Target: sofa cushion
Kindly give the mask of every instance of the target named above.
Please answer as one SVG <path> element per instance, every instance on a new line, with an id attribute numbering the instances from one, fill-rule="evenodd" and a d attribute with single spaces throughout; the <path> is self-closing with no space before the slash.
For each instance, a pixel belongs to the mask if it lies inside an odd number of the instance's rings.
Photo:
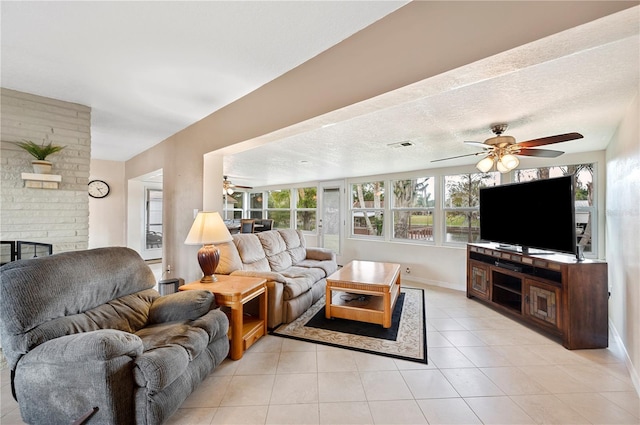
<path id="1" fill-rule="evenodd" d="M 301 231 L 294 229 L 280 229 L 278 231 L 285 243 L 287 251 L 291 258 L 292 265 L 296 265 L 300 262 L 306 258 L 306 242 L 304 237 Z"/>
<path id="2" fill-rule="evenodd" d="M 203 329 L 191 326 L 189 323 L 177 322 L 171 322 L 145 327 L 135 334 L 142 339 L 144 351 L 155 349 L 160 347 L 173 345 L 181 347 L 187 353 L 189 361 L 197 357 L 205 348 L 209 343 L 209 334 Z"/>
<path id="3" fill-rule="evenodd" d="M 265 252 L 260 241 L 255 234 L 237 234 L 233 236 L 233 240 L 243 265 L 242 270 L 263 271 L 271 271 Z"/>
<path id="4" fill-rule="evenodd" d="M 324 272 L 320 269 L 312 269 L 294 266 L 281 273 L 288 280 L 284 287 L 284 299 L 289 300 L 297 297 L 310 289 L 318 281 L 324 277 Z"/>
<path id="5" fill-rule="evenodd" d="M 324 273 L 324 277 L 327 277 L 336 271 L 337 271 L 337 264 L 335 261 L 329 260 L 318 261 L 318 260 L 305 259 L 297 264 L 297 266 L 301 267 L 322 269 Z"/>
<path id="6" fill-rule="evenodd" d="M 220 260 L 215 272 L 219 274 L 230 274 L 237 270 L 242 270 L 243 266 L 242 260 L 236 247 L 234 240 L 229 242 L 220 244 L 216 244 L 216 246 L 220 252 Z"/>
<path id="7" fill-rule="evenodd" d="M 290 256 L 286 250 L 286 246 L 285 242 L 278 231 L 270 231 L 256 234 L 261 243 L 269 263 L 271 270 L 275 272 L 279 272 L 287 269 L 292 266 L 292 261 Z"/>
<path id="8" fill-rule="evenodd" d="M 160 391 L 166 387 L 185 372 L 189 364 L 188 353 L 178 345 L 168 345 L 146 351 L 136 358 L 134 370 L 134 378 L 137 385 L 152 391 Z"/>
<path id="9" fill-rule="evenodd" d="M 179 320 L 193 320 L 202 316 L 208 312 L 213 303 L 215 307 L 215 299 L 213 295 L 210 291 L 182 291 L 164 296 L 155 299 L 150 308 L 148 324 L 169 322 Z"/>

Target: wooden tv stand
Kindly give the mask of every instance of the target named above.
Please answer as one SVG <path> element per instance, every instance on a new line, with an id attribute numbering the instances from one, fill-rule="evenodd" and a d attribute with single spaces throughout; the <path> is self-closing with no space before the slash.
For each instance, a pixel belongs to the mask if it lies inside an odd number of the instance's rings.
<path id="1" fill-rule="evenodd" d="M 467 297 L 477 299 L 501 311 L 560 338 L 564 347 L 571 349 L 604 348 L 608 346 L 608 298 L 607 263 L 593 260 L 578 261 L 569 255 L 552 254 L 548 255 L 524 254 L 513 251 L 501 249 L 495 244 L 468 244 L 467 249 Z"/>

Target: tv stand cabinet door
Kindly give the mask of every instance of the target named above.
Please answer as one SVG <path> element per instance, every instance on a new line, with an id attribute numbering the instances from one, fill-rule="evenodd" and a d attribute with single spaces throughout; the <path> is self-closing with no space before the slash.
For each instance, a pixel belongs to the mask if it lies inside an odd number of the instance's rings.
<path id="1" fill-rule="evenodd" d="M 486 264 L 470 260 L 468 268 L 467 296 L 470 298 L 474 296 L 486 300 L 490 300 L 490 267 Z"/>
<path id="2" fill-rule="evenodd" d="M 527 319 L 531 320 L 543 326 L 553 333 L 562 334 L 562 293 L 561 288 L 529 278 L 525 278 L 523 291 L 524 297 L 524 313 Z"/>

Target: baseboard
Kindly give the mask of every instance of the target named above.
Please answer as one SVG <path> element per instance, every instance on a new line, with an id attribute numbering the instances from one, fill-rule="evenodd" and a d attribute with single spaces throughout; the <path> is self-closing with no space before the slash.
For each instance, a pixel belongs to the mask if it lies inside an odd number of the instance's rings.
<path id="1" fill-rule="evenodd" d="M 640 397 L 640 377 L 630 358 L 625 345 L 620 337 L 620 336 L 612 321 L 609 318 L 609 323 L 610 337 L 614 338 L 617 344 L 619 344 L 622 348 L 624 355 L 625 364 L 630 375 L 631 380 L 634 387 L 639 397 Z"/>
<path id="2" fill-rule="evenodd" d="M 455 285 L 448 282 L 435 281 L 433 280 L 420 278 L 404 274 L 402 276 L 402 283 L 411 286 L 412 283 L 422 285 L 439 287 L 459 291 L 466 291 L 466 286 Z"/>

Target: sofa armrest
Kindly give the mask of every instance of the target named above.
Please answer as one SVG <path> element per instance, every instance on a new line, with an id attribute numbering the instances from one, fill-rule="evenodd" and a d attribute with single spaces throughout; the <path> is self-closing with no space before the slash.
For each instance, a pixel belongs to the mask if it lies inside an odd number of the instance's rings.
<path id="1" fill-rule="evenodd" d="M 306 259 L 317 260 L 321 261 L 325 260 L 329 260 L 336 261 L 336 256 L 335 252 L 329 249 L 316 247 L 307 247 L 306 250 Z"/>
<path id="2" fill-rule="evenodd" d="M 156 298 L 150 306 L 149 315 L 149 324 L 154 324 L 182 320 L 194 320 L 202 316 L 216 306 L 214 297 L 211 292 L 204 290 L 194 290 L 190 291 L 181 291 Z"/>
<path id="3" fill-rule="evenodd" d="M 92 360 L 106 361 L 121 356 L 138 357 L 143 351 L 143 342 L 138 336 L 122 331 L 111 329 L 105 329 L 74 334 L 52 339 L 36 347 L 23 357 L 21 364 L 28 363 L 69 363 L 71 368 L 75 362 L 86 362 Z"/>
<path id="4" fill-rule="evenodd" d="M 26 423 L 67 423 L 80 416 L 93 406 L 100 407 L 90 422 L 101 423 L 130 423 L 134 410 L 134 392 L 135 384 L 132 371 L 135 358 L 143 353 L 143 341 L 136 335 L 113 329 L 106 329 L 74 334 L 52 339 L 36 347 L 25 355 L 18 361 L 14 378 L 16 397 L 20 405 L 21 416 Z"/>
<path id="5" fill-rule="evenodd" d="M 285 284 L 289 281 L 281 274 L 276 272 L 262 271 L 251 271 L 239 270 L 231 273 L 231 275 L 236 276 L 254 277 L 263 278 L 269 281 L 277 282 Z"/>

